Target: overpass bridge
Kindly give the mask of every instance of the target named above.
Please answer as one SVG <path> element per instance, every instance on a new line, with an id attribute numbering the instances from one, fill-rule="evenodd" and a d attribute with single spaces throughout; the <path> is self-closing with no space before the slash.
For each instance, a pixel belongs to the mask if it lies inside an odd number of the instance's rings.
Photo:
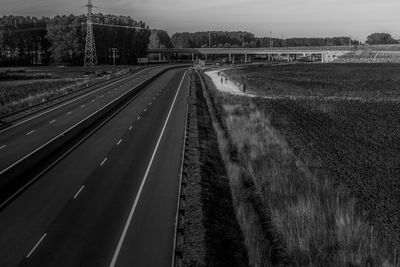
<path id="1" fill-rule="evenodd" d="M 226 57 L 229 61 L 234 63 L 239 58 L 245 62 L 250 62 L 253 57 L 265 57 L 266 59 L 271 61 L 277 58 L 284 59 L 288 61 L 304 57 L 310 57 L 322 62 L 330 62 L 336 59 L 340 56 L 357 49 L 355 46 L 323 46 L 319 47 L 283 47 L 261 48 L 167 48 L 149 49 L 149 53 L 150 57 L 156 58 L 160 61 L 165 61 L 168 57 L 182 55 L 190 56 L 192 61 L 196 61 L 198 59 L 203 59 L 207 60 L 211 57 L 217 58 Z"/>

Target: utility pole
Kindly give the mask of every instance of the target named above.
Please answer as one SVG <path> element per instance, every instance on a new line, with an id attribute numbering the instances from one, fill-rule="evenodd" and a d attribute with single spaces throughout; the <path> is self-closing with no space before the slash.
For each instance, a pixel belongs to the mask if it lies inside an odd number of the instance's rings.
<path id="1" fill-rule="evenodd" d="M 115 66 L 116 60 L 116 56 L 118 49 L 116 48 L 111 48 L 113 61 L 113 65 Z"/>
<path id="2" fill-rule="evenodd" d="M 85 52 L 84 65 L 85 67 L 89 66 L 93 66 L 97 65 L 97 58 L 95 40 L 93 31 L 92 16 L 92 10 L 94 6 L 92 5 L 92 1 L 88 0 L 88 4 L 84 7 L 87 7 L 87 26 L 86 41 Z"/>
<path id="3" fill-rule="evenodd" d="M 272 44 L 272 31 L 270 31 L 270 47 L 271 49 L 273 45 Z"/>

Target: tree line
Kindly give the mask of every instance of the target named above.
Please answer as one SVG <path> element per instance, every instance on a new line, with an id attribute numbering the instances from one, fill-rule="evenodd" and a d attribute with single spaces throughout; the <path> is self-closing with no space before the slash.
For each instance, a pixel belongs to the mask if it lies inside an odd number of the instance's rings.
<path id="1" fill-rule="evenodd" d="M 4 16 L 0 18 L 0 65 L 5 66 L 15 65 L 50 64 L 77 65 L 83 65 L 86 36 L 86 15 L 64 15 L 51 18 L 45 17 L 39 18 L 27 16 Z M 135 64 L 138 57 L 145 57 L 147 54 L 147 48 L 151 32 L 148 30 L 138 30 L 130 28 L 112 27 L 101 25 L 93 25 L 94 32 L 96 43 L 97 55 L 99 64 L 112 64 L 112 53 L 111 48 L 118 48 L 117 61 L 118 64 Z M 113 25 L 138 27 L 147 28 L 146 24 L 142 21 L 138 21 L 126 16 L 95 14 L 93 18 L 94 23 Z"/>
<path id="2" fill-rule="evenodd" d="M 316 38 L 291 38 L 285 39 L 281 38 L 259 37 L 255 37 L 254 34 L 247 32 L 233 32 L 214 31 L 210 32 L 200 32 L 190 33 L 186 32 L 180 33 L 176 33 L 171 37 L 173 45 L 177 48 L 189 48 L 208 47 L 210 46 L 214 48 L 235 48 L 244 47 L 248 48 L 271 47 L 269 46 L 278 47 L 283 47 L 288 46 L 288 47 L 311 46 L 333 46 L 356 45 L 360 44 L 358 40 L 353 40 L 349 37 Z"/>
<path id="3" fill-rule="evenodd" d="M 271 47 L 289 47 L 312 46 L 334 46 L 361 45 L 362 43 L 349 37 L 305 38 L 285 38 L 255 37 L 253 33 L 239 31 L 235 32 L 213 31 L 207 32 L 197 32 L 191 33 L 187 32 L 177 33 L 173 34 L 171 38 L 172 44 L 177 48 L 191 48 L 208 47 L 210 46 L 214 48 L 236 48 L 243 47 L 248 48 Z M 370 45 L 381 44 L 399 44 L 399 40 L 397 40 L 387 33 L 373 33 L 367 37 L 366 44 Z"/>

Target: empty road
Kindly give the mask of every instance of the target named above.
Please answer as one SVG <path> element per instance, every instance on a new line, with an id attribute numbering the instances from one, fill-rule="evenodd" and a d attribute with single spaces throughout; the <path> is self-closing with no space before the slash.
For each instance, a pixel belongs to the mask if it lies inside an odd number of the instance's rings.
<path id="1" fill-rule="evenodd" d="M 190 77 L 188 69 L 169 70 L 154 82 L 102 127 L 0 212 L 0 266 L 170 266 L 172 260 L 176 210 L 184 133 Z"/>
<path id="2" fill-rule="evenodd" d="M 57 136 L 83 119 L 91 115 L 98 109 L 109 103 L 116 98 L 142 82 L 149 77 L 160 71 L 163 67 L 155 67 L 157 68 L 145 69 L 134 74 L 118 79 L 111 83 L 100 88 L 51 108 L 47 110 L 15 122 L 13 126 L 0 131 L 0 174 L 11 165 Z"/>

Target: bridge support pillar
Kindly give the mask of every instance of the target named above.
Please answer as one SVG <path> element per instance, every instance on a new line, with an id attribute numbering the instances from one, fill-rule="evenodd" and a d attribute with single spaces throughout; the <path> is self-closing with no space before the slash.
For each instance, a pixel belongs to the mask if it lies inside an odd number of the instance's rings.
<path id="1" fill-rule="evenodd" d="M 192 55 L 192 61 L 195 61 L 195 57 L 193 52 Z"/>
<path id="2" fill-rule="evenodd" d="M 245 54 L 245 63 L 249 62 L 248 61 L 248 56 L 249 55 Z"/>
<path id="3" fill-rule="evenodd" d="M 324 57 L 325 55 L 322 51 L 321 56 L 321 62 L 324 63 L 325 63 L 325 58 Z"/>
<path id="4" fill-rule="evenodd" d="M 205 57 L 206 62 L 208 60 L 208 56 L 206 52 Z"/>
<path id="5" fill-rule="evenodd" d="M 158 56 L 159 56 L 159 60 L 161 63 L 162 59 L 162 54 L 160 52 Z"/>
<path id="6" fill-rule="evenodd" d="M 235 55 L 232 55 L 232 63 L 235 64 Z"/>
<path id="7" fill-rule="evenodd" d="M 231 63 L 232 59 L 232 55 L 233 54 L 229 53 L 229 60 Z"/>

